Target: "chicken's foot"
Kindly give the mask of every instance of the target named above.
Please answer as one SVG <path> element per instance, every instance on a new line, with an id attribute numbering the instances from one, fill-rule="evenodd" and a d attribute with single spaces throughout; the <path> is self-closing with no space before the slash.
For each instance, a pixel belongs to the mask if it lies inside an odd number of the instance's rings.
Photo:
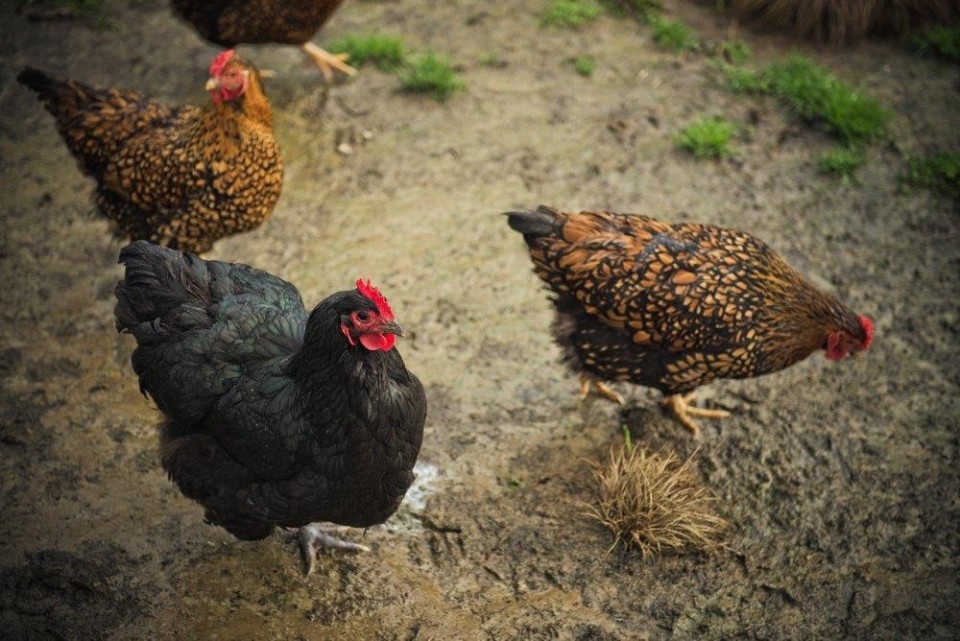
<path id="1" fill-rule="evenodd" d="M 324 77 L 327 82 L 331 82 L 334 77 L 333 69 L 338 70 L 347 75 L 355 75 L 358 71 L 344 62 L 350 57 L 347 53 L 332 54 L 309 41 L 302 45 L 302 48 L 305 52 L 319 68 Z"/>
<path id="2" fill-rule="evenodd" d="M 325 531 L 317 524 L 310 524 L 299 528 L 299 541 L 304 563 L 306 575 L 309 576 L 313 571 L 317 554 L 322 547 L 362 552 L 367 552 L 371 549 L 364 545 L 346 541 L 337 538 Z"/>
<path id="3" fill-rule="evenodd" d="M 699 408 L 690 404 L 696 394 L 692 392 L 686 395 L 676 394 L 667 396 L 661 401 L 661 405 L 672 413 L 679 422 L 693 433 L 694 438 L 699 438 L 700 426 L 690 417 L 709 418 L 725 418 L 730 416 L 730 412 L 723 410 L 712 410 Z"/>
<path id="4" fill-rule="evenodd" d="M 625 400 L 622 395 L 613 390 L 602 382 L 586 374 L 581 374 L 580 383 L 580 398 L 582 403 L 588 396 L 592 387 L 598 395 L 621 405 L 625 405 Z"/>

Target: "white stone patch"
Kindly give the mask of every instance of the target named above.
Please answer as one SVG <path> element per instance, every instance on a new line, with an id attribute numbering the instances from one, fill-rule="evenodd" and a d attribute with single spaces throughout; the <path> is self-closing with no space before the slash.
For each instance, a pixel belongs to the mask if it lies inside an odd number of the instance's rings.
<path id="1" fill-rule="evenodd" d="M 407 492 L 399 509 L 383 526 L 388 532 L 419 531 L 423 530 L 422 522 L 417 517 L 426 507 L 427 499 L 438 491 L 437 481 L 440 477 L 438 468 L 432 464 L 421 462 L 416 463 L 414 470 L 416 477 L 412 485 Z"/>

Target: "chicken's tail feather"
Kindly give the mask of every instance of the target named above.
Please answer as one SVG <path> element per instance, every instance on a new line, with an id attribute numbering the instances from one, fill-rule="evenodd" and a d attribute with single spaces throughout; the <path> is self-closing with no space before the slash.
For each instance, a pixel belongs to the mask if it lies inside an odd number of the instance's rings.
<path id="1" fill-rule="evenodd" d="M 40 99 L 55 116 L 76 110 L 89 96 L 90 90 L 86 86 L 76 82 L 62 79 L 38 69 L 27 66 L 16 77 L 19 82 L 37 93 Z"/>
<path id="2" fill-rule="evenodd" d="M 506 212 L 508 223 L 512 229 L 523 234 L 528 242 L 535 238 L 555 235 L 559 228 L 558 212 L 546 206 L 542 205 L 535 210 Z"/>
<path id="3" fill-rule="evenodd" d="M 43 98 L 47 99 L 56 96 L 63 88 L 64 82 L 39 69 L 27 66 L 17 75 L 17 81 L 38 93 Z"/>
<path id="4" fill-rule="evenodd" d="M 209 287 L 210 275 L 205 262 L 195 256 L 155 245 L 143 240 L 130 244 L 121 251 L 119 260 L 126 268 L 124 280 L 118 283 L 115 292 L 117 300 L 115 314 L 118 331 L 131 331 L 145 323 L 150 323 L 157 331 L 163 326 L 169 328 L 179 325 L 183 329 L 193 325 L 210 323 L 205 311 L 209 301 Z"/>

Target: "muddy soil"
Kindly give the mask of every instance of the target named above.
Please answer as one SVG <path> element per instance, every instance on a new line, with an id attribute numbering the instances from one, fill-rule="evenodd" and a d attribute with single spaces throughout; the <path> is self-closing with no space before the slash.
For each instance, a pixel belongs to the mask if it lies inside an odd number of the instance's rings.
<path id="1" fill-rule="evenodd" d="M 347 1 L 318 39 L 321 44 L 345 33 L 384 32 L 401 36 L 411 50 L 444 52 L 457 62 L 467 88 L 443 104 L 398 92 L 397 78 L 367 67 L 351 81 L 326 88 L 297 49 L 249 46 L 244 53 L 278 75 L 268 83 L 288 172 L 275 216 L 257 231 L 220 242 L 209 257 L 250 263 L 294 282 L 309 305 L 363 275 L 381 286 L 411 334 L 399 348 L 426 386 L 430 407 L 421 461 L 424 484 L 387 525 L 348 534 L 374 548 L 367 554 L 324 553 L 313 576 L 303 577 L 292 533 L 246 544 L 203 522 L 202 511 L 167 482 L 156 458 L 156 410 L 139 393 L 129 363 L 133 340 L 114 332 L 112 302 L 120 246 L 91 208 L 91 183 L 79 174 L 47 115 L 13 76 L 27 62 L 96 85 L 136 88 L 170 102 L 199 102 L 212 49 L 172 16 L 162 0 L 110 4 L 113 30 L 72 22 L 30 22 L 7 2 L 0 9 L 0 169 L 3 282 L 0 337 L 0 637 L 19 639 L 733 639 L 943 639 L 960 637 L 960 466 L 958 460 L 960 289 L 960 216 L 956 204 L 923 192 L 899 194 L 896 177 L 906 155 L 960 142 L 960 67 L 911 55 L 895 42 L 866 42 L 845 51 L 824 51 L 768 35 L 740 32 L 761 62 L 797 49 L 867 90 L 893 109 L 892 142 L 872 146 L 856 183 L 844 184 L 816 173 L 815 158 L 834 144 L 823 132 L 797 120 L 772 100 L 730 95 L 704 54 L 677 56 L 655 48 L 646 26 L 607 15 L 579 31 L 539 28 L 540 2 Z M 578 379 L 563 369 L 549 334 L 551 310 L 519 238 L 499 213 L 542 203 L 565 208 L 600 207 L 742 228 L 760 236 L 810 277 L 877 321 L 876 345 L 862 358 L 834 365 L 818 355 L 778 375 L 705 387 L 701 400 L 733 411 L 733 418 L 708 424 L 699 441 L 659 412 L 656 393 L 622 385 L 632 404 L 625 413 L 604 400 L 577 404 Z M 582 514 L 594 488 L 587 464 L 621 441 L 624 424 L 645 447 L 698 454 L 697 473 L 719 498 L 718 511 L 732 523 L 725 550 L 713 555 L 669 554 L 650 560 L 610 546 L 610 535 Z M 743 125 L 734 159 L 703 163 L 675 149 L 676 130 L 704 115 L 722 115 Z M 729 19 L 693 3 L 666 2 L 667 12 L 693 25 L 707 42 L 732 34 Z M 570 58 L 584 53 L 598 60 L 591 78 L 576 75 Z"/>

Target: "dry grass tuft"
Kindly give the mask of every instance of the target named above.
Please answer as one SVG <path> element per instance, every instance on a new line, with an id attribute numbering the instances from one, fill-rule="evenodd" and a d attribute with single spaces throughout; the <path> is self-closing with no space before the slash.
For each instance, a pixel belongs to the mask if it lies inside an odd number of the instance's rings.
<path id="1" fill-rule="evenodd" d="M 587 514 L 609 529 L 615 538 L 610 551 L 619 543 L 636 547 L 644 558 L 665 550 L 713 550 L 719 547 L 722 534 L 728 523 L 712 512 L 712 505 L 716 500 L 708 490 L 700 485 L 691 468 L 693 457 L 682 463 L 675 453 L 659 454 L 632 447 L 627 443 L 618 450 L 612 451 L 609 463 L 593 463 L 593 471 L 599 485 L 596 504 L 587 506 Z"/>
<path id="2" fill-rule="evenodd" d="M 798 37 L 834 44 L 849 43 L 868 35 L 904 35 L 921 24 L 936 23 L 951 25 L 960 20 L 960 3 L 955 0 L 732 0 L 728 6 L 744 20 L 781 32 L 788 32 Z"/>

